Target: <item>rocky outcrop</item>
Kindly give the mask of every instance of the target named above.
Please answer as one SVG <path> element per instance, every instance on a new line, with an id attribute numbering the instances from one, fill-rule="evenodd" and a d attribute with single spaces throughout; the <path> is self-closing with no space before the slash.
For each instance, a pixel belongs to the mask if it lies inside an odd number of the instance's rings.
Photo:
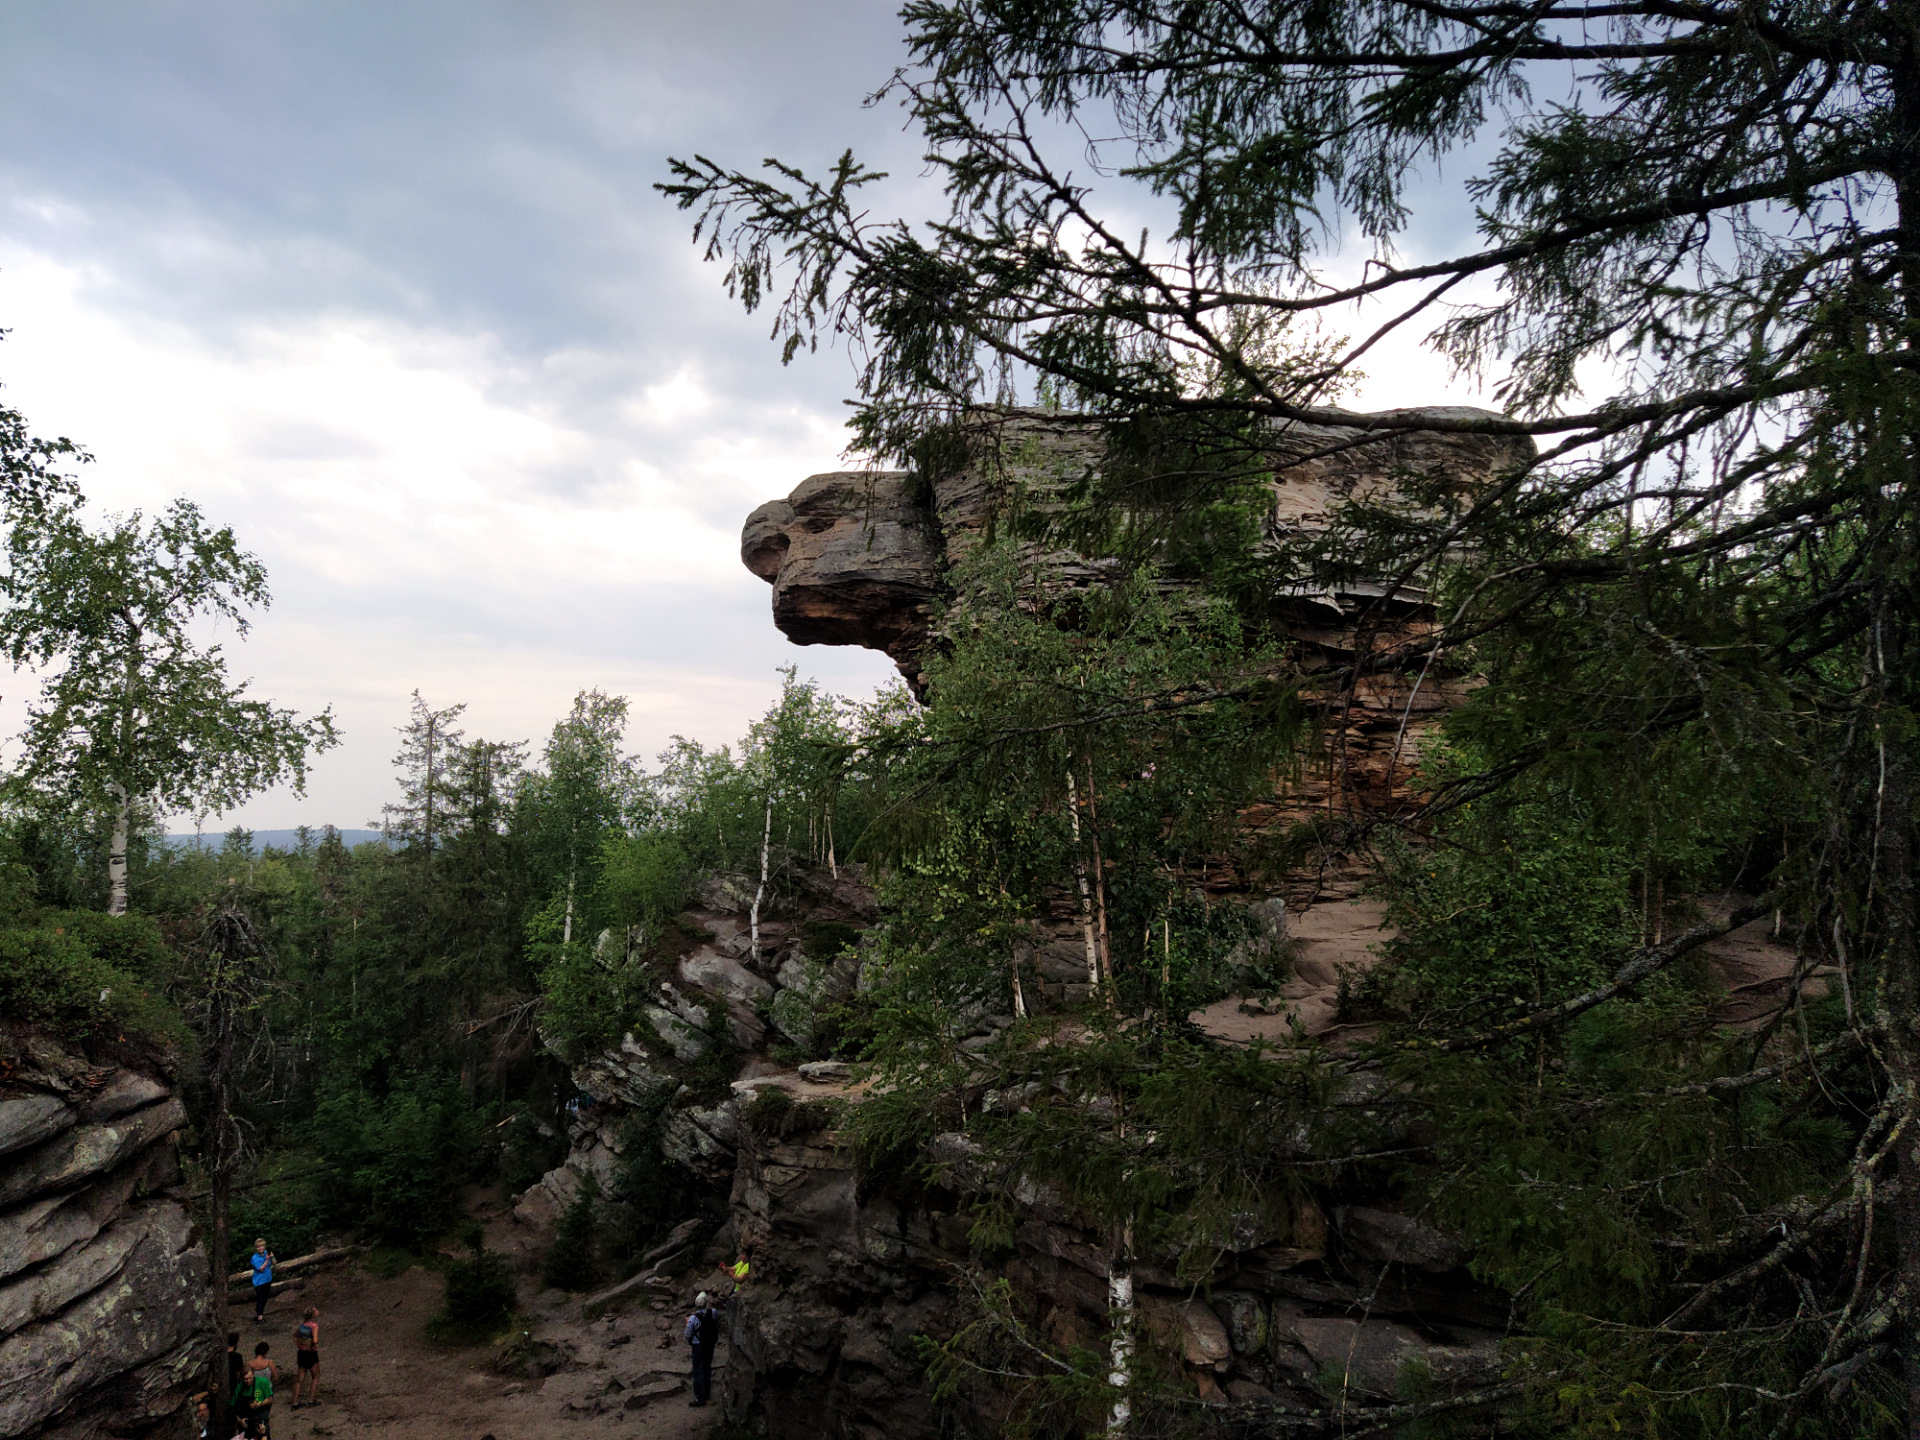
<path id="1" fill-rule="evenodd" d="M 39 1036 L 0 1034 L 0 1437 L 141 1436 L 175 1422 L 210 1353 L 213 1327 L 206 1256 L 180 1195 L 176 1142 L 186 1114 L 164 1080 L 142 1063 L 92 1058 Z"/>
<path id="2" fill-rule="evenodd" d="M 948 565 L 989 534 L 1014 506 L 1047 506 L 1049 496 L 1103 464 L 1103 441 L 1096 421 L 1032 410 L 982 411 L 969 430 L 969 462 L 944 474 L 924 476 L 902 471 L 835 472 L 808 477 L 788 496 L 755 509 L 743 527 L 741 553 L 744 565 L 772 586 L 775 624 L 796 644 L 853 644 L 883 650 L 916 685 L 935 601 L 945 594 Z M 1344 500 L 1391 503 L 1411 480 L 1457 490 L 1477 488 L 1532 456 L 1524 438 L 1449 431 L 1396 429 L 1373 434 L 1358 424 L 1294 425 L 1276 429 L 1266 448 L 1273 468 L 1272 505 L 1264 521 L 1268 545 L 1277 547 L 1298 536 L 1325 531 Z M 1303 585 L 1275 597 L 1301 641 L 1339 653 L 1351 649 L 1356 602 L 1383 597 L 1384 585 L 1356 577 L 1334 591 Z M 1038 553 L 1053 584 L 1088 584 L 1104 572 L 1098 563 L 1063 551 Z M 1430 417 L 1437 422 L 1489 417 L 1488 412 L 1436 407 L 1383 413 L 1378 418 Z M 1425 596 L 1403 588 L 1387 608 L 1389 615 L 1423 612 Z"/>
<path id="3" fill-rule="evenodd" d="M 613 1047 L 580 1057 L 571 1064 L 572 1077 L 583 1098 L 569 1120 L 569 1155 L 518 1200 L 517 1213 L 529 1225 L 551 1224 L 591 1179 L 601 1196 L 612 1196 L 635 1139 L 629 1128 L 636 1112 L 654 1117 L 663 1158 L 684 1166 L 724 1195 L 733 1180 L 737 1131 L 731 1097 L 703 1095 L 688 1081 L 688 1067 L 701 1062 L 722 1038 L 731 1044 L 747 1074 L 779 1070 L 766 1056 L 771 1043 L 809 1044 L 819 1008 L 851 994 L 858 978 L 858 961 L 842 954 L 808 954 L 808 926 L 824 922 L 840 935 L 873 919 L 876 899 L 857 865 L 826 869 L 784 862 L 763 908 L 758 954 L 754 950 L 748 913 L 757 887 L 741 875 L 708 876 L 697 889 L 694 906 L 679 917 L 681 930 L 705 937 L 656 969 L 647 987 L 657 1001 L 642 1008 L 642 1022 Z"/>
<path id="4" fill-rule="evenodd" d="M 937 1179 L 932 1185 L 887 1184 L 862 1171 L 830 1129 L 772 1137 L 743 1126 L 732 1208 L 755 1242 L 754 1281 L 736 1300 L 724 1396 L 729 1420 L 771 1440 L 998 1433 L 998 1387 L 958 1394 L 936 1422 L 920 1340 L 950 1334 L 962 1316 L 954 1276 L 983 1262 L 971 1245 L 972 1205 L 985 1181 L 970 1171 L 971 1144 L 960 1135 L 938 1137 L 928 1149 Z M 1168 1383 L 1202 1402 L 1303 1410 L 1392 1399 L 1418 1383 L 1465 1385 L 1496 1379 L 1508 1300 L 1471 1279 L 1461 1245 L 1418 1218 L 1385 1209 L 1302 1198 L 1282 1231 L 1248 1229 L 1198 1284 L 1177 1280 L 1169 1257 L 1140 1257 L 1131 1264 L 1141 1336 L 1159 1355 Z M 985 1267 L 986 1277 L 1007 1279 L 1024 1323 L 1054 1347 L 1100 1347 L 1109 1328 L 1109 1246 L 1099 1232 L 1041 1193 L 1026 1194 L 1010 1252 Z"/>

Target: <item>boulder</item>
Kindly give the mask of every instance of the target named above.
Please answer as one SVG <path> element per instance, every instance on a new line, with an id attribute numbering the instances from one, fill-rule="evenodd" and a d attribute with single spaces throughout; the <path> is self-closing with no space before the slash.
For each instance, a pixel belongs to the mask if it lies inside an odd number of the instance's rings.
<path id="1" fill-rule="evenodd" d="M 0 1243 L 0 1436 L 146 1435 L 173 1422 L 212 1341 L 207 1260 L 189 1215 L 170 1189 L 180 1179 L 174 1137 L 186 1114 L 160 1078 L 123 1065 L 99 1065 L 43 1034 L 21 1038 L 0 1030 L 0 1047 L 10 1048 L 10 1077 L 33 1088 L 0 1097 Z"/>
<path id="2" fill-rule="evenodd" d="M 179 1100 L 169 1095 L 165 1101 L 112 1122 L 73 1128 L 12 1159 L 0 1179 L 0 1206 L 98 1174 L 186 1124 L 186 1111 Z"/>
<path id="3" fill-rule="evenodd" d="M 1276 1338 L 1296 1345 L 1313 1367 L 1313 1375 L 1324 1394 L 1354 1391 L 1381 1398 L 1399 1397 L 1416 1381 L 1433 1381 L 1451 1385 L 1480 1385 L 1498 1377 L 1500 1366 L 1498 1337 L 1486 1332 L 1457 1333 L 1455 1343 L 1428 1341 L 1412 1328 L 1388 1319 L 1336 1317 L 1294 1318 L 1283 1329 L 1276 1323 Z"/>
<path id="4" fill-rule="evenodd" d="M 601 1101 L 613 1101 L 630 1106 L 646 1105 L 660 1091 L 673 1089 L 678 1083 L 675 1077 L 656 1067 L 651 1052 L 630 1032 L 624 1035 L 617 1050 L 597 1052 L 573 1067 L 574 1082 L 583 1091 Z"/>
<path id="5" fill-rule="evenodd" d="M 74 1109 L 55 1095 L 35 1094 L 0 1100 L 0 1154 L 8 1153 L 36 1143 L 74 1125 L 78 1117 Z"/>
<path id="6" fill-rule="evenodd" d="M 695 897 L 700 908 L 720 914 L 745 914 L 751 907 L 757 883 L 742 874 L 715 874 L 702 879 L 695 887 Z"/>
<path id="7" fill-rule="evenodd" d="M 854 644 L 884 650 L 904 667 L 916 664 L 938 586 L 940 551 L 933 518 L 913 495 L 906 472 L 873 471 L 820 474 L 805 479 L 787 498 L 761 506 L 748 519 L 742 533 L 742 563 L 772 586 L 775 623 L 796 644 Z"/>
<path id="8" fill-rule="evenodd" d="M 737 1000 L 751 1006 L 758 1006 L 772 999 L 775 987 L 733 959 L 702 946 L 681 959 L 678 969 L 681 979 L 686 983 L 725 999 Z"/>
<path id="9" fill-rule="evenodd" d="M 1103 430 L 1098 420 L 1039 410 L 998 408 L 976 411 L 968 421 L 969 462 L 924 480 L 902 471 L 836 472 L 810 476 L 786 498 L 765 503 L 747 518 L 741 534 L 741 563 L 772 586 L 775 626 L 797 644 L 852 644 L 884 651 L 916 684 L 933 604 L 942 594 L 944 568 L 992 531 L 1012 492 L 1036 500 L 1099 469 L 1104 460 Z M 1450 406 L 1360 414 L 1328 411 L 1323 424 L 1290 422 L 1271 433 L 1272 501 L 1265 527 L 1271 546 L 1327 529 L 1338 506 L 1355 496 L 1393 504 L 1407 477 L 1440 481 L 1459 491 L 1479 487 L 1532 455 L 1531 442 L 1519 437 L 1411 429 L 1374 430 L 1380 418 L 1451 420 L 1489 414 Z M 1353 647 L 1350 599 L 1384 594 L 1380 583 L 1355 577 L 1338 596 L 1303 590 L 1287 599 L 1301 639 L 1345 654 Z M 1056 584 L 1072 587 L 1094 583 L 1103 572 L 1097 562 L 1028 544 Z M 1424 597 L 1401 592 L 1412 605 Z"/>
<path id="10" fill-rule="evenodd" d="M 82 1109 L 80 1118 L 89 1122 L 106 1121 L 153 1104 L 168 1097 L 170 1093 L 167 1087 L 158 1080 L 131 1070 L 121 1070 L 116 1072 Z"/>
<path id="11" fill-rule="evenodd" d="M 1399 1264 L 1436 1275 L 1463 1267 L 1470 1255 L 1464 1242 L 1426 1222 L 1407 1215 L 1364 1206 L 1342 1206 L 1335 1210 L 1335 1227 L 1345 1254 L 1380 1265 Z"/>
<path id="12" fill-rule="evenodd" d="M 1190 1365 L 1219 1368 L 1224 1371 L 1230 1365 L 1233 1349 L 1226 1326 L 1205 1302 L 1197 1298 L 1175 1300 L 1160 1296 L 1147 1296 L 1140 1302 L 1150 1333 L 1161 1346 L 1179 1355 Z"/>
<path id="13" fill-rule="evenodd" d="M 1238 1355 L 1255 1355 L 1265 1352 L 1269 1338 L 1266 1302 L 1260 1294 L 1250 1291 L 1222 1290 L 1214 1292 L 1213 1307 L 1225 1327 L 1232 1349 Z"/>
<path id="14" fill-rule="evenodd" d="M 661 1153 L 668 1159 L 715 1178 L 731 1177 L 738 1128 L 730 1105 L 722 1104 L 708 1108 L 690 1107 L 670 1112 L 663 1121 L 661 1132 Z"/>
<path id="15" fill-rule="evenodd" d="M 679 1016 L 658 1005 L 645 1007 L 644 1014 L 659 1036 L 676 1058 L 683 1062 L 695 1061 L 705 1054 L 711 1043 L 707 1036 Z"/>

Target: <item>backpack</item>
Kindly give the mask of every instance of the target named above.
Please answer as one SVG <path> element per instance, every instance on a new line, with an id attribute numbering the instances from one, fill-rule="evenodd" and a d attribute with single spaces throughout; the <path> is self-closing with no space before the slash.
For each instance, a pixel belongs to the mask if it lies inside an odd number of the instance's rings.
<path id="1" fill-rule="evenodd" d="M 294 1333 L 297 1346 L 302 1350 L 313 1348 L 315 1336 L 314 1326 L 309 1322 L 303 1321 L 296 1329 Z"/>
<path id="2" fill-rule="evenodd" d="M 699 1347 L 712 1347 L 717 1341 L 718 1317 L 710 1307 L 695 1313 L 696 1328 L 692 1343 Z"/>

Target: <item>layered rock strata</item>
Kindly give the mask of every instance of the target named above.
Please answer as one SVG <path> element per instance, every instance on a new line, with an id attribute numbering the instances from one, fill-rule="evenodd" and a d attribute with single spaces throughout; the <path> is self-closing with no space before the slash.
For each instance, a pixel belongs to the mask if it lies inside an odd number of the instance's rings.
<path id="1" fill-rule="evenodd" d="M 93 1059 L 40 1036 L 0 1034 L 0 1437 L 140 1436 L 177 1422 L 210 1352 L 213 1327 L 206 1256 L 179 1192 L 178 1133 L 186 1121 L 184 1108 L 158 1073 L 143 1065 Z"/>
<path id="2" fill-rule="evenodd" d="M 1103 440 L 1098 422 L 1044 411 L 983 411 L 970 430 L 968 463 L 928 477 L 904 471 L 835 472 L 808 477 L 786 498 L 759 506 L 742 527 L 742 564 L 771 585 L 774 622 L 794 643 L 856 645 L 882 650 L 917 684 L 935 601 L 948 595 L 948 568 L 1020 506 L 1044 508 L 1060 489 L 1102 466 Z M 1351 500 L 1391 503 L 1410 481 L 1452 490 L 1475 490 L 1531 459 L 1532 447 L 1522 438 L 1418 429 L 1370 432 L 1353 425 L 1294 425 L 1276 430 L 1268 444 L 1272 500 L 1263 525 L 1269 547 L 1328 530 L 1339 504 Z M 1385 596 L 1381 580 L 1356 577 L 1332 591 L 1310 586 L 1284 587 L 1276 599 L 1299 640 L 1334 653 L 1351 653 L 1358 603 Z M 1088 584 L 1105 572 L 1099 561 L 1026 543 L 1022 548 L 1053 585 Z M 1436 407 L 1382 413 L 1397 419 L 1431 417 L 1437 422 L 1492 417 L 1489 412 Z M 1424 593 L 1403 586 L 1382 613 L 1404 617 L 1424 611 Z"/>
<path id="3" fill-rule="evenodd" d="M 882 1183 L 863 1173 L 832 1130 L 767 1137 L 744 1125 L 732 1201 L 736 1216 L 758 1236 L 753 1282 L 735 1299 L 731 1363 L 723 1384 L 728 1419 L 772 1440 L 995 1434 L 1002 1394 L 990 1383 L 962 1393 L 937 1417 L 927 1384 L 923 1338 L 948 1336 L 963 1313 L 955 1278 L 981 1264 L 971 1249 L 972 1203 L 988 1185 L 972 1168 L 971 1143 L 956 1133 L 933 1141 L 936 1183 L 921 1187 Z M 1136 1259 L 1132 1265 L 1137 1323 L 1171 1372 L 1166 1378 L 1206 1403 L 1284 1413 L 1392 1400 L 1415 1378 L 1451 1387 L 1497 1380 L 1508 1299 L 1471 1279 L 1463 1247 L 1419 1219 L 1377 1206 L 1301 1200 L 1283 1232 L 1248 1229 L 1199 1285 L 1178 1281 L 1168 1260 Z M 1043 1192 L 1027 1190 L 1010 1255 L 995 1260 L 985 1273 L 1010 1281 L 1025 1322 L 1054 1347 L 1101 1347 L 1109 1329 L 1109 1246 L 1100 1234 Z"/>
<path id="4" fill-rule="evenodd" d="M 858 964 L 848 956 L 807 954 L 807 923 L 849 928 L 867 925 L 876 914 L 875 898 L 856 865 L 832 870 L 788 863 L 763 908 L 758 954 L 754 951 L 749 916 L 755 887 L 742 876 L 712 875 L 699 886 L 694 907 L 679 916 L 680 928 L 706 937 L 671 961 L 671 977 L 653 981 L 656 1002 L 644 1008 L 645 1023 L 609 1049 L 580 1057 L 570 1069 L 582 1098 L 569 1120 L 569 1154 L 521 1198 L 516 1209 L 527 1224 L 550 1224 L 591 1178 L 602 1197 L 615 1195 L 630 1143 L 629 1125 L 636 1111 L 659 1115 L 661 1152 L 724 1193 L 734 1178 L 737 1125 L 731 1097 L 701 1098 L 684 1076 L 723 1036 L 739 1052 L 745 1073 L 778 1071 L 766 1054 L 772 1044 L 807 1046 L 818 1009 L 853 992 Z"/>

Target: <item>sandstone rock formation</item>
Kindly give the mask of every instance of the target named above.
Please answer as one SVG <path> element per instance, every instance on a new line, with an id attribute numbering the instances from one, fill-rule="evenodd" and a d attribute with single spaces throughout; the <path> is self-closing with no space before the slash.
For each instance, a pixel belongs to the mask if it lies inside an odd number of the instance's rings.
<path id="1" fill-rule="evenodd" d="M 881 1183 L 863 1172 L 831 1129 L 768 1136 L 743 1125 L 733 1196 L 734 1215 L 756 1238 L 754 1282 L 736 1300 L 725 1392 L 729 1419 L 773 1440 L 944 1434 L 933 1411 L 918 1338 L 948 1334 L 962 1313 L 953 1278 L 971 1264 L 972 1203 L 985 1181 L 968 1168 L 969 1143 L 959 1135 L 939 1137 L 931 1148 L 939 1180 L 929 1187 Z M 1284 1233 L 1249 1232 L 1222 1256 L 1203 1286 L 1180 1283 L 1167 1261 L 1144 1256 L 1133 1265 L 1136 1300 L 1147 1335 L 1203 1401 L 1276 1403 L 1296 1410 L 1393 1398 L 1417 1371 L 1445 1385 L 1495 1380 L 1508 1299 L 1471 1279 L 1462 1247 L 1416 1217 L 1360 1205 L 1323 1207 L 1303 1198 Z M 1108 1245 L 1099 1232 L 1044 1195 L 1028 1193 L 1010 1256 L 992 1266 L 1031 1307 L 1038 1334 L 1056 1345 L 1099 1346 L 1108 1326 Z M 991 1386 L 955 1399 L 966 1433 L 992 1433 L 998 1398 Z"/>
<path id="2" fill-rule="evenodd" d="M 177 1135 L 187 1116 L 162 1078 L 146 1064 L 85 1055 L 39 1036 L 0 1031 L 0 1437 L 137 1436 L 177 1423 L 184 1401 L 203 1373 L 213 1333 L 206 1257 L 178 1191 Z"/>
<path id="3" fill-rule="evenodd" d="M 771 501 L 753 512 L 743 527 L 741 556 L 746 567 L 771 585 L 774 622 L 796 644 L 852 644 L 882 650 L 917 684 L 934 601 L 945 593 L 947 566 L 987 533 L 1014 503 L 1034 505 L 1102 463 L 1100 428 L 1084 418 L 1029 410 L 984 412 L 973 428 L 970 463 L 946 474 L 924 477 L 901 471 L 836 472 L 808 477 L 784 500 Z M 1269 449 L 1274 466 L 1273 501 L 1265 523 L 1270 543 L 1326 529 L 1338 501 L 1350 498 L 1390 499 L 1411 476 L 1465 490 L 1480 486 L 1532 454 L 1527 442 L 1506 437 L 1434 431 L 1388 431 L 1374 438 L 1353 427 L 1294 425 L 1275 431 Z M 1380 584 L 1356 579 L 1336 594 L 1304 587 L 1283 597 L 1293 629 L 1302 640 L 1340 653 L 1351 646 L 1354 602 L 1383 594 Z M 1049 571 L 1064 584 L 1085 583 L 1101 573 L 1098 564 L 1057 550 L 1046 555 Z M 1451 419 L 1484 416 L 1487 412 L 1438 407 L 1385 413 Z M 1402 609 L 1421 609 L 1422 594 L 1402 591 Z"/>

